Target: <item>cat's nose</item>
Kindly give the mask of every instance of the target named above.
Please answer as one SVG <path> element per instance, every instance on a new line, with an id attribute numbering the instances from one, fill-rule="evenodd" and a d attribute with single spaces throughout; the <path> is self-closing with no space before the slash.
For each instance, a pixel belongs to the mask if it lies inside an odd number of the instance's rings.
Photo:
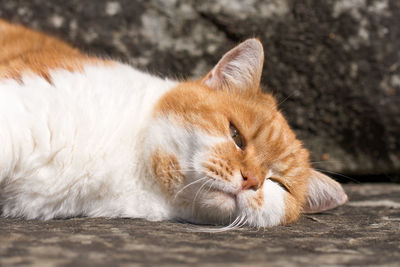
<path id="1" fill-rule="evenodd" d="M 259 180 L 256 175 L 249 171 L 244 171 L 246 172 L 241 172 L 243 180 L 242 183 L 242 189 L 244 190 L 253 189 L 251 190 L 256 190 L 258 189 L 260 185 Z"/>

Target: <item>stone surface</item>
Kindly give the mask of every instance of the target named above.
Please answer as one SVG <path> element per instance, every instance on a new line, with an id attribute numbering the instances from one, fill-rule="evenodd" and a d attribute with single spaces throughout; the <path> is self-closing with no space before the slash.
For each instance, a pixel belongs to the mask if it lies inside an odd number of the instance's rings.
<path id="1" fill-rule="evenodd" d="M 206 73 L 225 51 L 241 40 L 257 35 L 264 44 L 266 59 L 263 79 L 264 89 L 272 91 L 279 100 L 281 108 L 300 137 L 311 151 L 316 168 L 352 175 L 364 175 L 389 173 L 400 174 L 400 26 L 400 0 L 301 0 L 215 0 L 211 1 L 181 0 L 72 0 L 68 1 L 26 0 L 0 0 L 0 17 L 54 34 L 89 53 L 120 59 L 135 66 L 164 76 L 181 77 L 198 77 Z"/>
<path id="2" fill-rule="evenodd" d="M 134 219 L 95 219 L 79 218 L 64 220 L 36 221 L 28 221 L 0 218 L 0 265 L 39 266 L 109 266 L 126 265 L 134 263 L 145 264 L 201 264 L 213 266 L 217 263 L 229 266 L 245 263 L 250 266 L 280 266 L 315 265 L 398 266 L 400 259 L 400 185 L 386 184 L 345 185 L 351 201 L 345 206 L 321 214 L 305 215 L 295 224 L 262 229 L 243 228 L 220 233 L 210 233 L 194 232 L 195 226 L 176 222 L 150 222 Z"/>

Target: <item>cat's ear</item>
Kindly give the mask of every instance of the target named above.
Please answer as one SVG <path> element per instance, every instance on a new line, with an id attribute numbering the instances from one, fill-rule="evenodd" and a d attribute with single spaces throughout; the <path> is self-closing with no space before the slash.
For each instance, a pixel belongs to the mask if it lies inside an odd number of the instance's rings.
<path id="1" fill-rule="evenodd" d="M 311 175 L 309 179 L 307 200 L 303 208 L 303 213 L 316 213 L 324 211 L 330 209 L 334 208 L 343 204 L 348 200 L 348 198 L 341 185 L 337 182 L 322 173 L 315 170 L 311 170 Z"/>
<path id="2" fill-rule="evenodd" d="M 227 89 L 235 89 L 244 91 L 247 90 L 258 90 L 259 88 L 263 65 L 264 57 L 263 47 L 260 41 L 256 39 L 248 39 L 235 47 L 225 54 L 211 71 L 202 79 L 202 83 L 216 90 Z"/>

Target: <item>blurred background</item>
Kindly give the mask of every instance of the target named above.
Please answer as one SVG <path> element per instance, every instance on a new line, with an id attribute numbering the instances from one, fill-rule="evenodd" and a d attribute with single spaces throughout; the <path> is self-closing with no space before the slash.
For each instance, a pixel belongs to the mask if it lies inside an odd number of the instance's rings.
<path id="1" fill-rule="evenodd" d="M 273 93 L 277 98 L 281 109 L 301 140 L 311 152 L 314 167 L 344 182 L 358 181 L 365 182 L 400 182 L 400 0 L 218 0 L 210 1 L 188 0 L 32 0 L 0 0 L 0 17 L 4 19 L 55 35 L 87 53 L 120 60 L 152 73 L 173 78 L 197 78 L 207 73 L 223 54 L 237 43 L 250 37 L 258 37 L 263 42 L 266 57 L 262 82 L 264 91 Z"/>

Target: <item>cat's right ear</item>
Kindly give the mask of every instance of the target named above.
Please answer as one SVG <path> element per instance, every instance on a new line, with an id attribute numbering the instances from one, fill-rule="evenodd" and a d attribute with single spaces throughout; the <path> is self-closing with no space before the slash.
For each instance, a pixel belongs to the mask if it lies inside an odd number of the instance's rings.
<path id="1" fill-rule="evenodd" d="M 223 56 L 217 64 L 201 81 L 204 84 L 215 90 L 225 90 L 223 89 L 244 91 L 253 90 L 259 90 L 264 58 L 264 54 L 262 45 L 260 41 L 256 39 L 248 39 L 232 49 Z"/>
<path id="2" fill-rule="evenodd" d="M 340 184 L 322 173 L 312 169 L 311 172 L 311 176 L 309 177 L 307 199 L 305 204 L 303 208 L 303 213 L 316 213 L 331 209 L 344 204 L 348 199 L 347 195 Z"/>

